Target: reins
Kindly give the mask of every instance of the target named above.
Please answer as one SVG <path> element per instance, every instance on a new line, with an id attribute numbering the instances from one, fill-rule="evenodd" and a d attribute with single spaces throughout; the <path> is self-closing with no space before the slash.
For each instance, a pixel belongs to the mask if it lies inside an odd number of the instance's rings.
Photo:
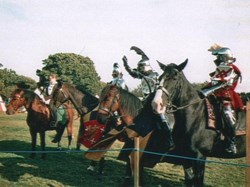
<path id="1" fill-rule="evenodd" d="M 67 108 L 71 109 L 70 108 L 78 110 L 79 109 L 88 108 L 84 106 L 81 106 L 77 105 L 77 103 L 73 96 L 72 97 L 71 93 L 68 93 L 68 97 L 66 94 L 61 87 L 60 89 L 57 90 L 59 91 L 63 94 L 64 98 L 64 100 L 62 101 L 58 101 L 59 102 L 62 104 L 71 99 L 74 106 L 75 107 L 67 107 Z M 97 103 L 93 103 L 95 104 L 90 104 L 89 107 L 95 106 Z M 81 112 L 78 112 L 82 114 L 80 115 L 84 115 L 84 113 L 83 113 L 79 110 Z M 55 100 L 56 101 L 57 101 L 57 97 Z"/>
<path id="2" fill-rule="evenodd" d="M 173 93 L 170 95 L 167 89 L 163 87 L 163 84 L 164 80 L 162 80 L 159 85 L 157 89 L 162 90 L 163 94 L 164 92 L 169 99 L 170 101 L 171 102 L 166 104 L 168 109 L 167 110 L 166 112 L 169 113 L 173 113 L 179 110 L 182 110 L 188 107 L 200 102 L 204 100 L 204 98 L 202 99 L 198 99 L 188 104 L 181 106 L 177 107 L 177 106 L 172 104 L 172 96 L 173 98 L 175 93 Z M 179 85 L 177 84 L 174 86 L 176 87 Z M 177 90 L 177 88 L 173 89 L 176 90 Z"/>
<path id="3" fill-rule="evenodd" d="M 167 113 L 173 113 L 179 110 L 185 109 L 186 108 L 190 106 L 200 102 L 204 100 L 205 99 L 197 99 L 199 100 L 195 100 L 194 102 L 189 103 L 189 104 L 178 107 L 177 106 L 172 104 L 167 106 L 172 109 L 168 110 L 167 109 Z"/>

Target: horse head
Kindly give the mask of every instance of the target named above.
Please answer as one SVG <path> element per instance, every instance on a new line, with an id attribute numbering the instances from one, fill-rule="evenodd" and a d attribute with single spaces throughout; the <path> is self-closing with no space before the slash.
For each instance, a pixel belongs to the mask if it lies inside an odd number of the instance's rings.
<path id="1" fill-rule="evenodd" d="M 113 85 L 107 85 L 101 92 L 101 94 L 99 100 L 99 106 L 97 118 L 98 121 L 103 124 L 106 124 L 108 119 L 116 114 L 113 114 L 119 109 L 120 101 L 120 94 L 119 89 L 117 86 Z"/>
<path id="2" fill-rule="evenodd" d="M 78 85 L 78 86 L 68 83 L 58 83 L 54 89 L 54 90 L 52 93 L 52 102 L 53 100 L 55 106 L 58 107 L 64 103 L 68 101 L 72 101 L 71 102 L 80 115 L 83 115 L 94 109 L 98 104 L 99 103 L 99 99 L 95 96 L 85 90 L 86 88 L 82 86 Z"/>
<path id="3" fill-rule="evenodd" d="M 182 72 L 182 71 L 185 67 L 188 61 L 188 59 L 187 58 L 184 62 L 179 65 L 172 63 L 168 65 L 164 65 L 164 64 L 158 61 L 157 61 L 160 67 L 164 72 L 163 73 L 159 78 L 159 85 L 156 92 L 155 96 L 152 102 L 152 105 L 154 112 L 160 114 L 165 113 L 166 110 L 169 110 L 174 107 L 173 103 L 177 104 L 179 97 L 180 91 L 182 86 L 181 81 L 185 79 L 185 77 Z"/>
<path id="4" fill-rule="evenodd" d="M 115 85 L 110 85 L 108 84 L 102 91 L 100 97 L 99 102 L 100 100 L 97 119 L 100 123 L 106 123 L 109 118 L 112 117 L 121 118 L 123 122 L 127 124 L 131 124 L 133 120 L 138 114 L 142 108 L 142 103 L 140 99 L 138 97 L 131 93 Z"/>
<path id="5" fill-rule="evenodd" d="M 68 91 L 67 93 L 67 89 L 64 88 L 64 85 L 60 80 L 56 85 L 52 93 L 52 99 L 56 108 L 57 108 L 70 99 L 70 96 Z"/>
<path id="6" fill-rule="evenodd" d="M 11 115 L 15 114 L 19 108 L 23 106 L 27 109 L 28 109 L 31 104 L 33 99 L 34 99 L 35 94 L 33 94 L 33 97 L 27 97 L 27 93 L 31 93 L 33 92 L 23 89 L 15 89 L 11 95 L 10 100 L 10 101 L 6 108 L 6 114 Z"/>

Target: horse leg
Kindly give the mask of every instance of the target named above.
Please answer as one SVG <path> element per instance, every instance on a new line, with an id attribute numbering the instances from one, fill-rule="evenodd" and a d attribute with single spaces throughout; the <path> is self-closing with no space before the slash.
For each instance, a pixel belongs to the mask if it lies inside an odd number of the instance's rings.
<path id="1" fill-rule="evenodd" d="M 192 187 L 194 182 L 194 175 L 192 165 L 191 161 L 190 163 L 189 161 L 188 164 L 186 163 L 187 164 L 183 164 L 184 174 L 185 181 L 185 185 L 188 187 Z"/>
<path id="2" fill-rule="evenodd" d="M 68 141 L 68 149 L 71 150 L 71 145 L 73 132 L 72 125 L 73 123 L 70 124 L 70 121 L 67 125 L 67 131 L 68 137 L 67 135 Z"/>
<path id="3" fill-rule="evenodd" d="M 144 167 L 142 162 L 140 160 L 139 173 L 139 186 L 144 186 Z"/>
<path id="4" fill-rule="evenodd" d="M 80 124 L 77 137 L 77 141 L 76 150 L 80 150 L 81 144 L 79 143 L 79 139 L 83 134 L 84 132 L 83 119 L 81 116 L 80 123 Z"/>
<path id="5" fill-rule="evenodd" d="M 71 150 L 71 145 L 73 134 L 73 125 L 74 113 L 73 109 L 67 109 L 68 111 L 68 121 L 67 126 L 68 142 L 68 149 Z"/>
<path id="6" fill-rule="evenodd" d="M 37 136 L 37 132 L 33 130 L 30 128 L 31 142 L 31 151 L 36 151 L 36 146 Z M 30 158 L 33 158 L 31 159 L 35 158 L 36 154 L 37 153 L 33 152 L 30 154 Z"/>
<path id="7" fill-rule="evenodd" d="M 98 174 L 101 175 L 103 175 L 104 172 L 103 171 L 104 167 L 105 159 L 103 156 L 99 162 Z"/>
<path id="8" fill-rule="evenodd" d="M 97 164 L 97 162 L 95 161 L 91 161 L 89 167 L 88 166 L 87 171 L 95 172 L 93 171 L 96 169 L 94 169 Z"/>
<path id="9" fill-rule="evenodd" d="M 205 167 L 205 162 L 203 161 L 194 161 L 193 172 L 194 170 L 194 187 L 202 187 L 204 185 L 204 181 Z M 204 160 L 207 158 L 202 157 L 204 158 L 198 158 Z"/>
<path id="10" fill-rule="evenodd" d="M 40 138 L 41 150 L 44 151 L 45 151 L 45 131 L 41 131 L 40 134 Z M 41 156 L 42 159 L 45 159 L 46 157 L 46 153 L 43 152 Z"/>
<path id="11" fill-rule="evenodd" d="M 71 150 L 72 136 L 73 135 L 68 135 L 68 150 Z"/>
<path id="12" fill-rule="evenodd" d="M 127 186 L 131 186 L 133 184 L 132 171 L 130 160 L 129 156 L 128 158 L 127 156 L 126 163 L 126 167 L 125 167 L 126 169 L 125 178 L 122 186 L 126 187 Z"/>

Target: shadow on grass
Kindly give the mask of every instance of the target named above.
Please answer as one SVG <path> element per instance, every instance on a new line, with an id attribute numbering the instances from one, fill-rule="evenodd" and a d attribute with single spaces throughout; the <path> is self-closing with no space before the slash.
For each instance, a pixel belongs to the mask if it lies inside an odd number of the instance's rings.
<path id="1" fill-rule="evenodd" d="M 34 160 L 29 158 L 29 153 L 0 153 L 0 174 L 2 178 L 11 182 L 18 184 L 20 177 L 29 176 L 25 179 L 28 183 L 29 178 L 37 177 L 45 180 L 44 185 L 42 179 L 41 186 L 50 186 L 48 180 L 52 180 L 62 184 L 65 186 L 72 186 L 77 187 L 90 186 L 95 187 L 100 186 L 105 187 L 122 186 L 125 174 L 125 163 L 118 161 L 113 157 L 106 157 L 104 172 L 104 175 L 100 176 L 96 173 L 87 171 L 86 169 L 89 165 L 90 161 L 84 158 L 82 152 L 77 152 L 67 153 L 58 151 L 57 153 L 48 153 L 46 160 L 40 159 L 39 152 Z M 179 181 L 174 181 L 157 177 L 159 171 L 150 170 L 144 172 L 145 187 L 161 186 L 162 187 L 166 186 L 173 187 L 183 186 L 183 180 Z M 25 151 L 30 150 L 30 144 L 24 141 L 12 140 L 0 141 L 0 151 L 19 151 L 23 150 Z M 47 147 L 46 151 L 56 151 L 57 149 L 53 147 Z M 41 149 L 38 145 L 37 150 Z"/>

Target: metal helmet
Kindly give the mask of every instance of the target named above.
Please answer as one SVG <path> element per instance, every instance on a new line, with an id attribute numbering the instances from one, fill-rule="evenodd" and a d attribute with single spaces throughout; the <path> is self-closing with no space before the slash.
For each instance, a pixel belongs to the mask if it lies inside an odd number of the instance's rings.
<path id="1" fill-rule="evenodd" d="M 122 72 L 118 63 L 114 63 L 113 65 L 113 69 L 112 74 L 113 78 L 120 77 L 118 76 L 122 76 Z"/>
<path id="2" fill-rule="evenodd" d="M 142 60 L 138 62 L 137 66 L 137 70 L 141 73 L 145 75 L 149 74 L 147 73 L 150 72 L 152 71 L 152 66 L 151 68 L 150 64 L 148 60 Z"/>
<path id="3" fill-rule="evenodd" d="M 216 65 L 221 63 L 222 62 L 226 64 L 232 63 L 235 62 L 235 57 L 234 59 L 232 51 L 228 48 L 226 47 L 222 47 L 216 44 L 210 48 L 209 51 L 211 51 L 213 56 L 214 55 L 218 58 L 215 61 Z"/>

